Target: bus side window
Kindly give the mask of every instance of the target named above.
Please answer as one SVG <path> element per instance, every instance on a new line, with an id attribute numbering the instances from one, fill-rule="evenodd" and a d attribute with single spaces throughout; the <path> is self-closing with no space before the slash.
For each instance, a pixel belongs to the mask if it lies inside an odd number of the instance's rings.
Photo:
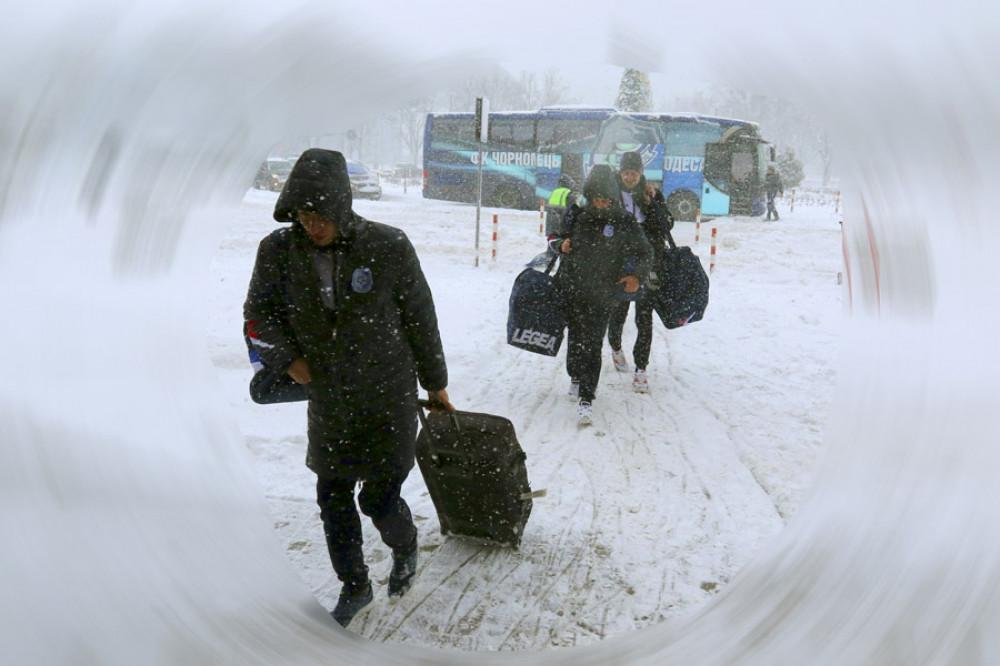
<path id="1" fill-rule="evenodd" d="M 504 146 L 533 149 L 535 138 L 535 123 L 530 120 L 494 118 L 490 119 L 489 140 L 491 144 L 495 143 Z"/>

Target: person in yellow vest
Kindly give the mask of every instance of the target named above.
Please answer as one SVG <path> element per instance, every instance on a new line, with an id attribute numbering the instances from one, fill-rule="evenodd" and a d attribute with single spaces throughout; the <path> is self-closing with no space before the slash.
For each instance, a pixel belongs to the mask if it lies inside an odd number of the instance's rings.
<path id="1" fill-rule="evenodd" d="M 547 242 L 563 235 L 563 219 L 567 211 L 572 207 L 578 204 L 579 197 L 575 190 L 576 184 L 570 176 L 564 174 L 559 177 L 557 188 L 551 193 L 546 206 L 545 233 Z M 549 250 L 550 254 L 555 252 L 550 246 Z"/>

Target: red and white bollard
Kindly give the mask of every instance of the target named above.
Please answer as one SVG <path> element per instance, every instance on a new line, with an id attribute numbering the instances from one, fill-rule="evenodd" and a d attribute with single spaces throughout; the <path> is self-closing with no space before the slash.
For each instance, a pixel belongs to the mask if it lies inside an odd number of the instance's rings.
<path id="1" fill-rule="evenodd" d="M 700 240 L 701 213 L 700 208 L 696 210 L 695 221 L 695 236 L 694 240 L 695 244 L 699 244 Z"/>
<path id="2" fill-rule="evenodd" d="M 497 256 L 498 236 L 498 214 L 494 213 L 492 220 L 492 244 L 491 257 L 492 261 L 496 261 Z"/>
<path id="3" fill-rule="evenodd" d="M 710 274 L 714 272 L 716 264 L 717 248 L 717 227 L 712 227 L 711 232 L 710 261 L 709 270 Z"/>
<path id="4" fill-rule="evenodd" d="M 540 216 L 539 221 L 539 234 L 544 235 L 545 210 L 545 203 L 541 203 L 539 209 Z"/>

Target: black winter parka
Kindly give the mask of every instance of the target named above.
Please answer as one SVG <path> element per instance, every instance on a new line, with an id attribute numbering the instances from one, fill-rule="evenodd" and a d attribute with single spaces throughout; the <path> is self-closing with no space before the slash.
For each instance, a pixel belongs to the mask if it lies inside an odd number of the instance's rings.
<path id="1" fill-rule="evenodd" d="M 652 261 L 652 249 L 635 218 L 618 205 L 603 211 L 589 206 L 574 209 L 572 223 L 567 236 L 571 241 L 570 253 L 564 256 L 554 281 L 568 303 L 586 307 L 604 308 L 610 305 L 623 287 L 617 281 L 628 275 L 635 275 L 641 283 L 646 281 Z"/>
<path id="2" fill-rule="evenodd" d="M 311 201 L 336 201 L 339 236 L 332 246 L 318 249 L 296 220 L 291 227 L 272 232 L 260 244 L 244 308 L 245 319 L 253 321 L 260 353 L 267 366 L 284 372 L 295 358 L 305 357 L 313 381 L 307 386 L 309 397 L 309 467 L 321 475 L 366 474 L 378 465 L 409 469 L 413 462 L 413 442 L 394 447 L 391 438 L 378 438 L 392 450 L 373 450 L 365 446 L 365 433 L 395 428 L 400 419 L 416 419 L 416 380 L 428 391 L 447 387 L 447 372 L 432 296 L 412 244 L 401 230 L 365 219 L 350 211 L 350 188 L 345 165 L 337 164 L 316 186 L 329 191 L 320 195 L 306 187 L 298 190 Z M 334 309 L 324 305 L 315 253 L 332 254 Z M 275 211 L 277 218 L 308 206 L 288 196 L 288 183 Z"/>

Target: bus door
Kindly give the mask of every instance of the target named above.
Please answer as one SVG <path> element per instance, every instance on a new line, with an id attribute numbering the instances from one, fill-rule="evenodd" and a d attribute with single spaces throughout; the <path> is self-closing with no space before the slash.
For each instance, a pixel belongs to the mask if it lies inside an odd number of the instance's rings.
<path id="1" fill-rule="evenodd" d="M 730 214 L 730 202 L 732 145 L 727 143 L 710 143 L 705 146 L 704 180 L 701 195 L 701 213 L 706 216 L 724 216 Z"/>
<path id="2" fill-rule="evenodd" d="M 757 159 L 755 143 L 739 142 L 732 146 L 730 177 L 730 214 L 749 216 L 753 214 L 753 199 L 756 188 L 757 172 L 756 165 Z"/>

